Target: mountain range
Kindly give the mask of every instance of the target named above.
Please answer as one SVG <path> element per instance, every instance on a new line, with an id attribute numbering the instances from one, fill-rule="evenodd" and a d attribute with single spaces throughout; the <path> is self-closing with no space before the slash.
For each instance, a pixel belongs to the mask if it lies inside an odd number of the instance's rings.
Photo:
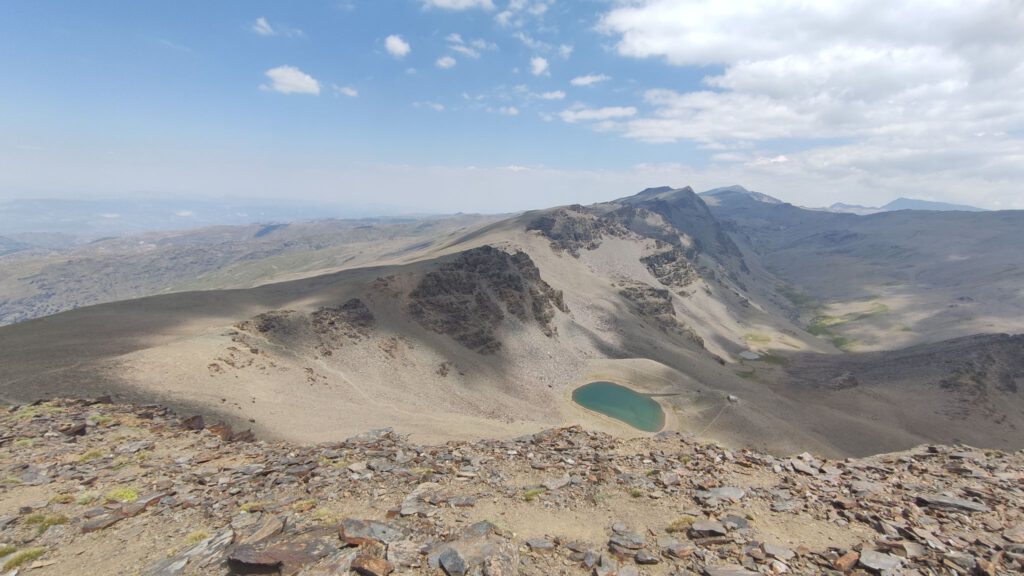
<path id="1" fill-rule="evenodd" d="M 964 442 L 1001 449 L 1024 446 L 1024 405 L 1018 391 L 1024 379 L 1024 321 L 1023 212 L 895 211 L 864 216 L 802 209 L 736 186 L 697 194 L 690 188 L 659 187 L 610 202 L 556 207 L 508 216 L 462 216 L 403 222 L 329 221 L 213 229 L 98 242 L 76 257 L 6 255 L 25 270 L 0 282 L 0 308 L 10 325 L 0 328 L 0 398 L 16 402 L 61 395 L 111 394 L 127 401 L 160 403 L 218 416 L 270 438 L 315 442 L 383 425 L 430 440 L 512 435 L 573 422 L 622 435 L 631 429 L 575 405 L 569 393 L 582 383 L 608 379 L 657 396 L 667 408 L 666 427 L 733 446 L 751 446 L 780 453 L 810 449 L 832 455 L 859 455 L 906 448 L 922 442 Z M 81 304 L 111 301 L 60 312 L 78 292 L 89 295 Z"/>

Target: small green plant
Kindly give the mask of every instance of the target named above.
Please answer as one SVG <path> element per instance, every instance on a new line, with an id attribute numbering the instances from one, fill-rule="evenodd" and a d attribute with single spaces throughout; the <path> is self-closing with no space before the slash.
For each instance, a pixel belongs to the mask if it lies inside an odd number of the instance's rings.
<path id="1" fill-rule="evenodd" d="M 93 449 L 79 456 L 78 461 L 81 462 L 89 462 L 103 457 L 105 453 L 103 450 L 97 449 Z"/>
<path id="2" fill-rule="evenodd" d="M 197 530 L 188 534 L 185 540 L 187 546 L 193 546 L 209 538 L 210 536 L 208 532 L 204 530 Z"/>
<path id="3" fill-rule="evenodd" d="M 129 503 L 138 500 L 140 493 L 135 487 L 124 487 L 111 490 L 111 491 L 106 494 L 105 499 L 109 502 L 114 502 Z"/>
<path id="4" fill-rule="evenodd" d="M 748 342 L 765 344 L 763 343 L 770 343 L 772 340 L 771 336 L 769 335 L 758 333 L 747 333 L 743 338 Z"/>
<path id="5" fill-rule="evenodd" d="M 35 527 L 37 531 L 37 535 L 40 535 L 53 526 L 65 524 L 68 522 L 68 518 L 62 515 L 49 516 L 41 513 L 37 513 L 26 517 L 24 521 L 26 525 Z"/>
<path id="6" fill-rule="evenodd" d="M 16 440 L 12 445 L 16 448 L 31 448 L 34 444 L 34 440 L 29 438 L 21 438 Z"/>
<path id="7" fill-rule="evenodd" d="M 524 500 L 527 502 L 531 502 L 535 500 L 546 491 L 544 488 L 534 488 L 524 492 Z"/>
<path id="8" fill-rule="evenodd" d="M 21 479 L 14 476 L 6 476 L 0 480 L 0 484 L 9 485 L 18 485 L 22 483 Z"/>
<path id="9" fill-rule="evenodd" d="M 629 490 L 629 495 L 634 498 L 640 498 L 644 493 L 641 489 L 637 488 L 634 487 Z"/>
<path id="10" fill-rule="evenodd" d="M 73 503 L 74 499 L 71 495 L 67 494 L 59 494 L 54 496 L 51 500 L 52 503 L 61 504 L 68 504 Z"/>
<path id="11" fill-rule="evenodd" d="M 9 571 L 36 560 L 46 552 L 46 548 L 31 548 L 12 554 L 4 565 L 4 571 Z"/>
<path id="12" fill-rule="evenodd" d="M 292 510 L 298 512 L 303 512 L 311 510 L 316 506 L 316 501 L 312 499 L 306 499 L 295 502 L 291 505 Z"/>
<path id="13" fill-rule="evenodd" d="M 0 545 L 0 558 L 8 556 L 16 551 L 16 547 L 12 545 Z"/>
<path id="14" fill-rule="evenodd" d="M 248 513 L 250 512 L 261 511 L 265 510 L 270 504 L 267 502 L 259 501 L 250 502 L 244 503 L 239 506 L 240 511 Z"/>

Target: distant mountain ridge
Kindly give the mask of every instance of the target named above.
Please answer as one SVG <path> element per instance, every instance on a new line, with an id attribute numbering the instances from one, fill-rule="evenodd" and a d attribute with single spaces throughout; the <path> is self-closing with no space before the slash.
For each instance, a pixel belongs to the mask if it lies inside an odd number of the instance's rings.
<path id="1" fill-rule="evenodd" d="M 931 211 L 944 211 L 984 212 L 988 210 L 973 206 L 901 197 L 881 207 L 872 207 L 840 203 L 833 204 L 826 210 L 834 212 L 866 215 L 883 212 L 890 212 L 904 210 Z"/>

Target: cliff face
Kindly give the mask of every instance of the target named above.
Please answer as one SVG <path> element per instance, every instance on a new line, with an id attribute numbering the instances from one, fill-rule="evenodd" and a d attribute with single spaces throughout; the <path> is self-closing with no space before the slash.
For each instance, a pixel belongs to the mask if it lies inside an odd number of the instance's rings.
<path id="1" fill-rule="evenodd" d="M 182 419 L 163 408 L 59 400 L 6 410 L 0 416 L 0 558 L 6 572 L 41 574 L 478 574 L 706 574 L 1019 574 L 1024 567 L 1024 453 L 982 452 L 965 447 L 925 446 L 903 453 L 832 462 L 806 454 L 787 459 L 696 443 L 673 432 L 626 440 L 571 427 L 519 438 L 420 446 L 385 429 L 321 445 L 268 444 L 197 417 Z"/>

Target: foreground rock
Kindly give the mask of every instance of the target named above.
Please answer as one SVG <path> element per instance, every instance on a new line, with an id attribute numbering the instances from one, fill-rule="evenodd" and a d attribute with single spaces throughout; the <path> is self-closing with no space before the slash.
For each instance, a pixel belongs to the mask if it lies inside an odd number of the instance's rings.
<path id="1" fill-rule="evenodd" d="M 857 460 L 827 461 L 808 454 L 785 458 L 697 443 L 672 433 L 627 441 L 574 428 L 547 431 L 522 438 L 419 446 L 385 429 L 340 442 L 311 446 L 265 443 L 195 418 L 181 418 L 162 408 L 60 400 L 3 410 L 0 419 L 0 574 L 252 574 L 331 575 L 335 574 L 534 575 L 562 574 L 728 576 L 746 574 L 1020 574 L 1024 567 L 1024 454 L 935 446 Z"/>

